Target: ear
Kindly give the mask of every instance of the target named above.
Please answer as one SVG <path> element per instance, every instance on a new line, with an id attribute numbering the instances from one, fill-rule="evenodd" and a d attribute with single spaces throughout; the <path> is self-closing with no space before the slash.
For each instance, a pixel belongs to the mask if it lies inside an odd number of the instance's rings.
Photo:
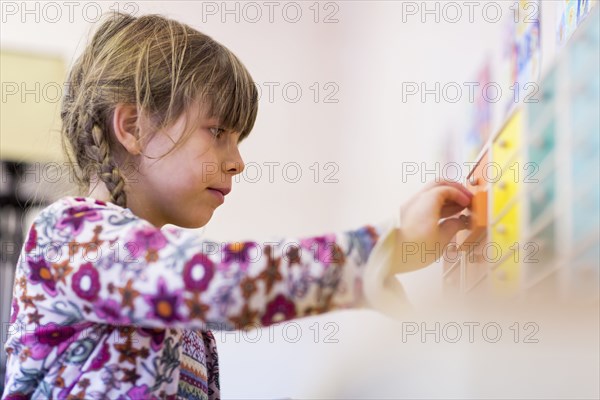
<path id="1" fill-rule="evenodd" d="M 137 133 L 138 131 L 138 113 L 136 105 L 118 103 L 113 114 L 113 131 L 118 142 L 132 155 L 139 155 L 141 152 L 141 147 Z"/>

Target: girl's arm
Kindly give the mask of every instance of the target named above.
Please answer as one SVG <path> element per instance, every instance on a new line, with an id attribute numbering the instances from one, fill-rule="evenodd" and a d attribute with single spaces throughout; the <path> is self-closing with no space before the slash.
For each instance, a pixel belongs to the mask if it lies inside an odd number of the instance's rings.
<path id="1" fill-rule="evenodd" d="M 298 239 L 285 239 L 269 242 L 219 243 L 203 239 L 195 232 L 174 227 L 157 228 L 125 209 L 88 198 L 67 198 L 40 213 L 31 229 L 21 262 L 28 284 L 44 290 L 46 309 L 61 302 L 77 309 L 82 320 L 117 325 L 134 325 L 150 327 L 174 326 L 199 329 L 239 329 L 269 325 L 282 321 L 341 308 L 365 306 L 363 278 L 368 259 L 375 244 L 390 227 L 390 222 L 375 226 L 367 225 L 355 230 Z"/>

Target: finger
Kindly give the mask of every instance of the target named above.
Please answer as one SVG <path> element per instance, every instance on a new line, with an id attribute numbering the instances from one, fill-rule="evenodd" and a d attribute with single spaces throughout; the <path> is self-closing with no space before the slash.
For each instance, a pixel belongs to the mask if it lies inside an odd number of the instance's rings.
<path id="1" fill-rule="evenodd" d="M 467 195 L 462 191 L 454 187 L 447 185 L 441 185 L 431 190 L 436 196 L 436 200 L 439 206 L 438 212 L 441 213 L 443 207 L 454 204 L 465 208 L 469 206 L 471 202 L 471 197 Z"/>
<path id="2" fill-rule="evenodd" d="M 441 218 L 446 218 L 454 215 L 464 210 L 465 207 L 462 206 L 451 202 L 452 203 L 447 203 L 443 205 L 442 209 L 440 214 Z"/>
<path id="3" fill-rule="evenodd" d="M 473 193 L 468 190 L 465 186 L 458 182 L 442 179 L 444 180 L 439 180 L 431 183 L 427 185 L 425 190 L 429 190 L 436 187 L 443 186 L 450 186 L 455 188 L 461 191 L 466 195 L 469 197 L 473 197 Z"/>

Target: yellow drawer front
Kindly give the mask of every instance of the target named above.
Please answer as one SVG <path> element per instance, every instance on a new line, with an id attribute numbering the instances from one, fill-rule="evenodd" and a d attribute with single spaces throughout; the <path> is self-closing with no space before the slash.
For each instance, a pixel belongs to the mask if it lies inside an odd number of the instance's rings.
<path id="1" fill-rule="evenodd" d="M 492 161 L 504 169 L 506 165 L 516 153 L 520 146 L 521 142 L 521 132 L 523 120 L 522 111 L 517 111 L 508 121 L 498 136 L 494 140 L 492 148 Z"/>
<path id="2" fill-rule="evenodd" d="M 509 166 L 503 169 L 501 178 L 496 182 L 492 184 L 492 223 L 497 222 L 497 217 L 505 210 L 508 203 L 518 195 L 520 181 L 522 178 L 520 168 L 522 164 L 518 160 L 515 162 L 511 162 Z"/>
<path id="3" fill-rule="evenodd" d="M 502 218 L 491 227 L 491 245 L 499 252 L 498 257 L 493 261 L 498 261 L 503 257 L 515 250 L 518 245 L 519 237 L 520 205 L 516 202 Z"/>
<path id="4" fill-rule="evenodd" d="M 515 293 L 519 287 L 519 263 L 515 262 L 515 257 L 513 253 L 509 257 L 491 271 L 492 288 L 494 293 L 502 295 Z"/>

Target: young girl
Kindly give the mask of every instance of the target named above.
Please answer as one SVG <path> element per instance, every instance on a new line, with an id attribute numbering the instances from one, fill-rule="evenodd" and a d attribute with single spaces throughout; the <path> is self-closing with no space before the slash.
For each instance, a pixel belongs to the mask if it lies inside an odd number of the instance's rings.
<path id="1" fill-rule="evenodd" d="M 45 208 L 31 226 L 17 265 L 9 333 L 6 387 L 2 399 L 39 398 L 148 399 L 156 398 L 219 399 L 219 368 L 215 341 L 211 331 L 265 327 L 277 322 L 349 307 L 369 307 L 394 314 L 386 300 L 397 272 L 420 268 L 436 260 L 451 237 L 465 226 L 460 219 L 450 217 L 468 206 L 472 195 L 459 183 L 441 182 L 427 186 L 401 209 L 403 227 L 367 225 L 351 231 L 272 243 L 245 242 L 223 245 L 200 238 L 195 232 L 171 226 L 196 228 L 204 226 L 232 188 L 232 178 L 245 168 L 237 145 L 250 134 L 257 114 L 257 91 L 247 70 L 229 50 L 209 37 L 181 23 L 155 15 L 136 17 L 115 13 L 101 25 L 71 71 L 62 110 L 64 144 L 84 191 L 81 197 L 65 197 Z M 428 256 L 400 254 L 405 243 L 421 245 Z"/>

